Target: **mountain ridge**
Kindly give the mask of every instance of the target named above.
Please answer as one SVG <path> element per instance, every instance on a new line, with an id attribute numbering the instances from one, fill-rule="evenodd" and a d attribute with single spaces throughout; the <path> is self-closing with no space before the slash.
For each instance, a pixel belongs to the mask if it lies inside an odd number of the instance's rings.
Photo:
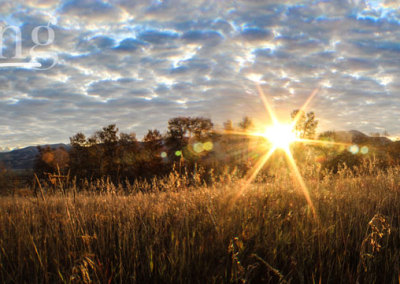
<path id="1" fill-rule="evenodd" d="M 349 131 L 335 131 L 333 136 L 334 136 L 336 142 L 352 143 L 357 144 L 367 144 L 375 146 L 385 146 L 390 144 L 394 142 L 393 141 L 386 137 L 382 136 L 369 136 L 357 130 L 351 130 Z"/>
<path id="2" fill-rule="evenodd" d="M 29 170 L 33 169 L 35 159 L 39 153 L 38 147 L 45 147 L 49 146 L 52 149 L 56 149 L 62 147 L 68 150 L 72 147 L 68 144 L 59 143 L 55 144 L 50 144 L 34 146 L 30 146 L 23 148 L 19 149 L 15 149 L 11 151 L 7 152 L 0 152 L 0 163 L 7 168 L 13 170 Z"/>

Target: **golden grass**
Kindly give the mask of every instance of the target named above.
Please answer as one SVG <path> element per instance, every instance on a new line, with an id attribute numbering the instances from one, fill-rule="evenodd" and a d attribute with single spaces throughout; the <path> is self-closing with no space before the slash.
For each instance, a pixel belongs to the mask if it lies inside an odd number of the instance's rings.
<path id="1" fill-rule="evenodd" d="M 244 181 L 232 179 L 215 182 L 214 186 L 180 186 L 176 177 L 167 187 L 167 181 L 161 181 L 163 192 L 156 192 L 157 181 L 151 186 L 130 185 L 135 193 L 126 194 L 105 182 L 89 186 L 109 188 L 100 194 L 91 192 L 46 195 L 45 199 L 29 197 L 4 197 L 0 199 L 0 282 L 5 283 L 154 283 L 316 283 L 399 283 L 400 247 L 399 221 L 400 213 L 400 168 L 394 168 L 386 171 L 368 169 L 355 173 L 345 168 L 336 175 L 321 176 L 313 171 L 302 170 L 318 215 L 316 221 L 302 193 L 289 173 L 283 172 L 269 182 L 255 183 L 243 190 Z M 147 187 L 154 189 L 146 194 L 137 189 Z"/>

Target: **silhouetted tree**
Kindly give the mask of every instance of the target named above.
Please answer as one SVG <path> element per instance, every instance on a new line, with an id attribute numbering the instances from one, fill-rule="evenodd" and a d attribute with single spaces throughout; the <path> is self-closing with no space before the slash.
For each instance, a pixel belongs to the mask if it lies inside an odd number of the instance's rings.
<path id="1" fill-rule="evenodd" d="M 157 155 L 159 154 L 158 152 L 162 149 L 163 145 L 163 138 L 160 132 L 156 129 L 154 130 L 148 130 L 147 134 L 144 136 L 143 140 L 145 148 L 146 149 L 150 150 L 152 153 L 153 154 Z"/>
<path id="2" fill-rule="evenodd" d="M 95 136 L 98 140 L 99 145 L 102 150 L 102 158 L 100 171 L 102 176 L 109 175 L 115 178 L 118 174 L 118 158 L 117 154 L 118 144 L 118 133 L 119 129 L 117 128 L 115 124 L 111 124 L 102 128 L 102 130 L 96 132 Z"/>
<path id="3" fill-rule="evenodd" d="M 182 151 L 184 147 L 186 147 L 188 139 L 185 139 L 185 135 L 187 131 L 188 127 L 188 118 L 186 117 L 175 117 L 177 118 L 173 118 L 168 121 L 168 129 L 166 141 L 168 147 L 170 159 L 175 160 L 180 158 L 175 156 L 176 151 Z"/>
<path id="4" fill-rule="evenodd" d="M 123 177 L 131 179 L 135 178 L 138 172 L 138 168 L 140 148 L 135 133 L 129 133 L 131 134 L 123 133 L 119 133 L 119 139 L 117 149 L 116 159 L 117 171 L 117 178 L 119 181 L 121 177 Z"/>
<path id="5" fill-rule="evenodd" d="M 193 135 L 191 135 L 193 132 L 194 137 L 199 140 L 205 139 L 210 137 L 212 128 L 213 128 L 213 124 L 210 119 L 200 117 L 197 117 L 193 118 L 189 118 L 189 125 L 188 129 L 190 133 L 190 137 Z"/>
<path id="6" fill-rule="evenodd" d="M 291 114 L 292 119 L 295 119 L 297 116 L 297 122 L 295 126 L 296 131 L 300 137 L 300 138 L 313 139 L 315 135 L 317 126 L 318 126 L 318 120 L 316 120 L 315 113 L 313 112 L 308 112 L 307 115 L 304 111 L 300 110 L 294 110 Z"/>
<path id="7" fill-rule="evenodd" d="M 168 124 L 167 141 L 166 141 L 170 151 L 172 158 L 175 152 L 184 150 L 187 145 L 188 145 L 188 141 L 192 138 L 199 140 L 204 139 L 210 137 L 212 132 L 213 124 L 210 119 L 199 117 L 192 118 L 190 117 L 177 117 L 169 120 Z"/>
<path id="8" fill-rule="evenodd" d="M 71 172 L 73 176 L 82 177 L 87 177 L 91 175 L 90 170 L 91 167 L 90 162 L 88 147 L 90 147 L 85 135 L 82 133 L 78 133 L 71 137 L 70 138 L 70 143 L 71 147 L 70 154 L 70 160 Z"/>
<path id="9" fill-rule="evenodd" d="M 182 140 L 183 140 L 185 135 L 187 132 L 189 128 L 189 119 L 191 118 L 185 117 L 175 117 L 177 118 L 173 118 L 168 121 L 168 135 L 177 139 Z"/>
<path id="10" fill-rule="evenodd" d="M 254 127 L 254 124 L 251 118 L 247 116 L 245 116 L 239 124 L 239 128 L 244 131 L 248 131 Z"/>
<path id="11" fill-rule="evenodd" d="M 163 147 L 163 138 L 160 132 L 156 130 L 148 130 L 147 134 L 143 137 L 143 147 L 141 156 L 142 158 L 142 169 L 141 176 L 149 177 L 160 174 L 163 174 L 163 164 L 161 156 L 161 151 Z"/>
<path id="12" fill-rule="evenodd" d="M 196 164 L 199 159 L 205 158 L 206 152 L 197 153 L 192 147 L 196 142 L 202 142 L 208 140 L 212 140 L 213 136 L 212 130 L 213 128 L 213 124 L 210 119 L 201 117 L 177 117 L 169 120 L 168 125 L 168 131 L 166 137 L 166 145 L 168 149 L 169 158 L 172 164 L 179 162 L 179 169 L 181 170 L 183 163 L 186 168 L 196 168 Z M 188 145 L 190 141 L 191 145 Z"/>

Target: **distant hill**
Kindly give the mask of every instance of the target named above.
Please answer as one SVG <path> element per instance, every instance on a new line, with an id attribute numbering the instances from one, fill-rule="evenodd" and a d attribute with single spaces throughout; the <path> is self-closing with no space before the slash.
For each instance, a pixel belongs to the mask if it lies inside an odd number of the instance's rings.
<path id="1" fill-rule="evenodd" d="M 348 131 L 338 131 L 334 132 L 333 137 L 336 142 L 350 143 L 359 144 L 369 145 L 378 147 L 387 146 L 393 143 L 395 143 L 388 138 L 386 137 L 381 137 L 369 136 L 359 131 L 355 130 L 352 130 Z"/>
<path id="2" fill-rule="evenodd" d="M 25 148 L 13 150 L 9 152 L 4 152 L 0 153 L 0 163 L 4 164 L 8 168 L 14 170 L 29 170 L 33 168 L 35 159 L 38 154 L 37 146 L 30 146 Z M 71 146 L 70 145 L 59 143 L 61 144 L 43 145 L 40 146 L 43 147 L 49 146 L 53 149 L 56 149 L 60 147 L 64 147 L 65 149 L 69 150 Z"/>

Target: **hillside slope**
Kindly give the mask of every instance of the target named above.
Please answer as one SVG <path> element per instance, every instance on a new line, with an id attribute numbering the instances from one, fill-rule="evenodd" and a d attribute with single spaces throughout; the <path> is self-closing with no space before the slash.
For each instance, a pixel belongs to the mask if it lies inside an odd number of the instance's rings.
<path id="1" fill-rule="evenodd" d="M 0 153 L 0 163 L 6 167 L 13 170 L 28 170 L 33 168 L 35 159 L 39 152 L 37 146 L 29 146 L 29 147 L 18 149 L 8 152 Z M 44 145 L 40 146 L 43 147 L 49 146 L 53 149 L 56 149 L 60 147 L 64 147 L 66 149 L 70 149 L 70 145 L 59 143 L 60 144 Z"/>

